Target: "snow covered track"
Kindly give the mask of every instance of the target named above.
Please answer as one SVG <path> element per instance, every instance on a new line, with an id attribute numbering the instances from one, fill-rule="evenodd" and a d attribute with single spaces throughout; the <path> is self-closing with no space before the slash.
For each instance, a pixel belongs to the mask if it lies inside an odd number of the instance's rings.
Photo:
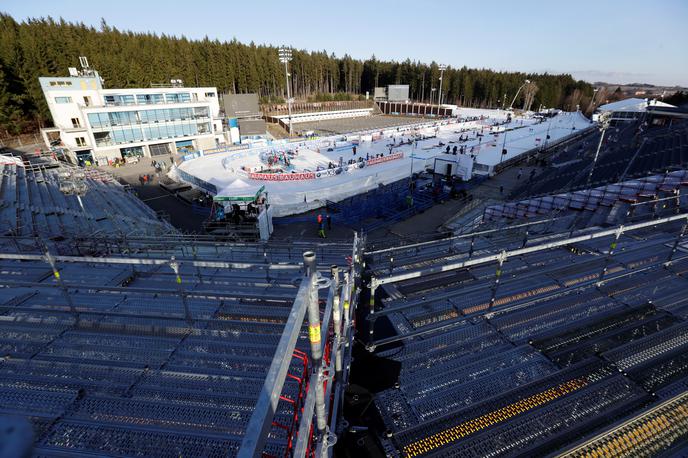
<path id="1" fill-rule="evenodd" d="M 457 163 L 454 173 L 467 180 L 474 174 L 491 174 L 500 161 L 506 161 L 576 133 L 590 125 L 590 121 L 579 113 L 563 113 L 543 121 L 529 116 L 513 118 L 512 122 L 506 123 L 507 113 L 501 110 L 473 110 L 465 113 L 458 111 L 461 117 L 375 131 L 335 136 L 313 140 L 278 144 L 204 156 L 184 162 L 179 167 L 180 171 L 216 186 L 219 196 L 238 179 L 256 186 L 265 186 L 277 217 L 300 213 L 323 206 L 326 200 L 337 202 L 347 198 L 405 178 L 429 168 L 434 168 L 436 159 Z"/>

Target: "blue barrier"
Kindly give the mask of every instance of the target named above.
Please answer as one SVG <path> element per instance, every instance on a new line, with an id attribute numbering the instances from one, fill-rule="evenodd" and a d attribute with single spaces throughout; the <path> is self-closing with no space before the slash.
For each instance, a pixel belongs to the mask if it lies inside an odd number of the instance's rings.
<path id="1" fill-rule="evenodd" d="M 217 187 L 213 184 L 201 179 L 182 170 L 177 167 L 177 173 L 180 178 L 184 181 L 189 183 L 210 193 L 216 196 L 217 192 Z"/>
<path id="2" fill-rule="evenodd" d="M 346 226 L 352 229 L 367 232 L 387 227 L 409 218 L 430 208 L 438 202 L 447 200 L 450 196 L 447 192 L 442 191 L 435 196 L 430 189 L 416 189 L 413 193 L 413 205 L 409 206 L 407 200 L 409 179 L 403 179 L 364 193 L 352 196 L 339 202 L 327 201 L 325 211 L 329 212 L 333 223 Z M 315 216 L 311 215 L 299 215 L 275 218 L 272 224 L 281 225 L 312 222 L 315 226 Z M 456 186 L 456 191 L 471 190 L 489 178 L 480 176 Z"/>

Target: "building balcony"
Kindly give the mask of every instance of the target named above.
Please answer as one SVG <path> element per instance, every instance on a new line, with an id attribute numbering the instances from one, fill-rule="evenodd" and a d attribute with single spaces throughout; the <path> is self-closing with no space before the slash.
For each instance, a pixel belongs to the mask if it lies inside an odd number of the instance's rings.
<path id="1" fill-rule="evenodd" d="M 157 106 L 162 105 L 189 104 L 209 104 L 213 100 L 201 99 L 199 100 L 186 100 L 149 102 L 106 102 L 101 106 L 108 107 L 119 107 L 142 106 Z M 93 107 L 97 105 L 89 105 L 89 107 Z"/>
<path id="2" fill-rule="evenodd" d="M 59 129 L 66 133 L 70 133 L 85 132 L 87 131 L 87 127 L 83 126 L 85 127 L 71 127 Z"/>
<path id="3" fill-rule="evenodd" d="M 121 124 L 111 123 L 110 125 L 100 126 L 91 126 L 92 131 L 98 131 L 109 130 L 114 127 L 139 127 L 151 125 L 155 125 L 171 123 L 188 122 L 194 122 L 192 121 L 201 122 L 207 122 L 212 118 L 208 116 L 203 117 L 183 118 L 173 120 L 139 121 L 133 124 Z M 213 117 L 212 119 L 218 119 Z"/>

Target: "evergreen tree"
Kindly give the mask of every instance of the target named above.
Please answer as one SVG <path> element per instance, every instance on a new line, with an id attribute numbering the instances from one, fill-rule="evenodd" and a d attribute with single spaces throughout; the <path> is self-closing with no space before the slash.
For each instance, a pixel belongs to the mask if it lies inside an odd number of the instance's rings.
<path id="1" fill-rule="evenodd" d="M 277 47 L 236 41 L 222 42 L 208 38 L 196 40 L 172 36 L 121 31 L 102 20 L 99 28 L 49 18 L 31 19 L 18 23 L 8 15 L 0 13 L 0 63 L 3 74 L 0 80 L 0 130 L 16 133 L 33 129 L 50 123 L 49 113 L 37 77 L 64 75 L 67 68 L 76 64 L 80 55 L 87 56 L 93 68 L 97 69 L 109 87 L 148 87 L 153 83 L 161 83 L 181 78 L 188 85 L 215 86 L 221 92 L 236 93 L 257 92 L 264 102 L 282 101 L 286 96 L 284 66 L 279 62 Z M 437 102 L 439 70 L 437 63 L 426 64 L 409 60 L 401 62 L 380 61 L 375 56 L 363 61 L 348 56 L 338 57 L 325 51 L 295 50 L 290 65 L 292 96 L 301 100 L 354 100 L 367 91 L 372 94 L 374 87 L 392 84 L 409 84 L 411 98 L 430 100 L 431 88 L 437 88 L 434 97 Z M 507 95 L 506 106 L 525 79 L 530 79 L 539 89 L 532 102 L 534 106 L 562 107 L 572 104 L 574 98 L 584 104 L 592 95 L 592 85 L 575 80 L 569 75 L 530 74 L 450 67 L 444 73 L 442 97 L 446 103 L 461 103 L 466 106 L 494 106 Z"/>

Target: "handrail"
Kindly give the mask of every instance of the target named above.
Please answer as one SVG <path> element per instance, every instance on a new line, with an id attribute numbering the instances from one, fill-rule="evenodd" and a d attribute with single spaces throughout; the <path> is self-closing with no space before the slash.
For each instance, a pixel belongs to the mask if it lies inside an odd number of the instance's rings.
<path id="1" fill-rule="evenodd" d="M 351 338 L 352 330 L 349 326 L 355 304 L 350 308 L 350 302 L 357 275 L 357 263 L 359 259 L 360 240 L 356 234 L 354 239 L 351 265 L 343 283 L 339 284 L 339 269 L 335 266 L 331 267 L 332 279 L 321 278 L 317 268 L 315 253 L 311 251 L 303 253 L 305 274 L 271 364 L 260 395 L 250 419 L 238 455 L 242 458 L 251 458 L 261 456 L 270 430 L 290 362 L 290 356 L 293 352 L 307 315 L 311 366 L 309 389 L 304 402 L 292 456 L 300 458 L 310 455 L 308 448 L 311 442 L 311 431 L 315 431 L 315 457 L 321 457 L 334 444 L 328 423 L 328 413 L 338 410 L 332 403 L 334 399 L 342 399 L 344 384 L 334 376 L 341 359 L 342 344 Z M 329 289 L 321 324 L 318 289 Z M 329 340 L 331 319 L 336 339 Z M 344 323 L 344 340 L 337 338 Z M 329 362 L 325 357 L 329 348 Z"/>
<path id="2" fill-rule="evenodd" d="M 371 288 L 376 288 L 384 284 L 406 280 L 436 273 L 451 271 L 463 268 L 495 261 L 499 260 L 502 257 L 511 257 L 546 250 L 579 242 L 591 240 L 616 234 L 620 232 L 626 232 L 667 223 L 675 221 L 688 219 L 688 213 L 681 214 L 626 226 L 621 226 L 595 233 L 572 237 L 543 244 L 534 246 L 511 250 L 505 250 L 500 253 L 442 266 L 418 270 L 402 274 L 393 275 L 383 278 L 371 278 Z"/>
<path id="3" fill-rule="evenodd" d="M 238 453 L 239 458 L 252 458 L 261 456 L 276 412 L 282 390 L 291 361 L 291 356 L 295 348 L 309 304 L 312 288 L 314 284 L 304 279 L 300 287 L 276 350 L 262 389 L 252 414 L 248 422 L 245 435 Z"/>
<path id="4" fill-rule="evenodd" d="M 443 238 L 413 244 L 397 246 L 373 251 L 365 252 L 366 256 L 379 254 L 402 250 L 415 249 L 429 245 L 438 244 L 443 242 L 447 242 L 460 239 L 464 239 L 474 237 L 485 235 L 510 229 L 515 229 L 543 223 L 551 220 L 549 218 L 544 220 L 533 221 L 516 225 L 513 225 L 502 228 L 485 230 L 481 231 L 455 235 Z"/>
<path id="5" fill-rule="evenodd" d="M 175 258 L 167 259 L 136 258 L 128 257 L 124 258 L 81 256 L 57 256 L 52 256 L 55 261 L 64 262 L 100 264 L 141 265 L 151 265 L 155 266 L 168 265 L 172 262 L 176 262 Z M 302 268 L 297 265 L 267 265 L 263 263 L 242 263 L 230 262 L 186 260 L 183 263 L 196 267 L 235 269 L 249 269 L 254 268 L 278 270 L 299 270 Z M 45 261 L 45 255 L 17 254 L 10 254 L 0 253 L 0 259 L 9 260 L 36 261 Z"/>

